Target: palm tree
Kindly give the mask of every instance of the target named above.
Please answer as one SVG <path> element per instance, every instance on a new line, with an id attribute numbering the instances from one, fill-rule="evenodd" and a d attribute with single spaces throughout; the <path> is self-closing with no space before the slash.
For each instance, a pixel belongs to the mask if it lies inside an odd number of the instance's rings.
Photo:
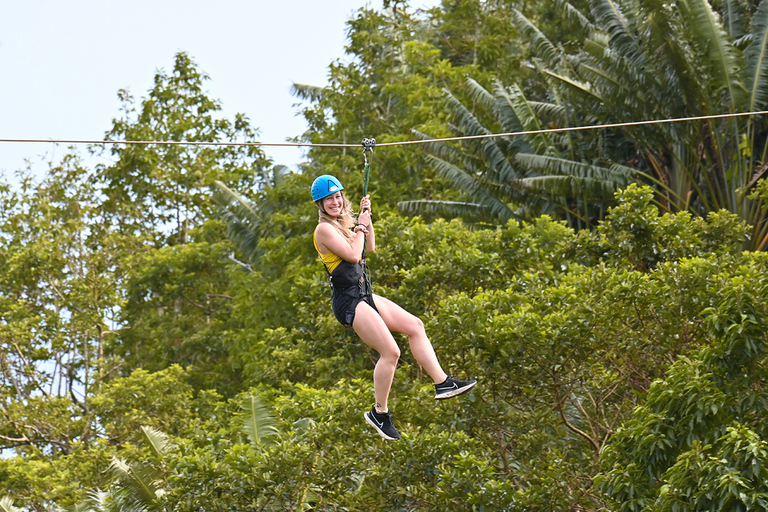
<path id="1" fill-rule="evenodd" d="M 424 201 L 399 202 L 400 209 L 409 213 L 431 211 L 463 216 L 474 221 L 504 223 L 513 218 L 527 219 L 546 214 L 565 219 L 574 228 L 589 227 L 604 214 L 606 205 L 610 204 L 616 191 L 632 182 L 636 171 L 601 158 L 588 160 L 587 148 L 595 143 L 595 136 L 553 133 L 524 136 L 506 136 L 468 140 L 460 147 L 437 141 L 427 144 L 428 158 L 438 174 L 472 197 L 472 202 Z M 467 86 L 476 109 L 482 111 L 477 115 L 447 90 L 448 104 L 457 122 L 455 129 L 463 136 L 485 136 L 494 133 L 480 119 L 481 115 L 489 113 L 494 125 L 505 134 L 541 130 L 549 120 L 561 126 L 567 124 L 572 113 L 563 105 L 528 100 L 519 85 L 505 86 L 497 81 L 491 93 L 474 80 L 468 79 Z"/>
<path id="2" fill-rule="evenodd" d="M 763 110 L 768 102 L 768 0 L 763 0 L 753 13 L 734 1 L 725 1 L 722 15 L 706 0 L 689 0 L 667 3 L 656 0 L 594 0 L 590 14 L 584 14 L 566 2 L 560 3 L 564 14 L 577 22 L 588 35 L 579 50 L 570 54 L 548 38 L 520 12 L 516 12 L 516 23 L 532 46 L 531 64 L 547 93 L 535 101 L 525 97 L 520 86 L 495 84 L 492 95 L 471 81 L 469 85 L 476 108 L 470 110 L 449 94 L 448 103 L 457 120 L 457 132 L 468 135 L 492 132 L 477 119 L 488 113 L 502 132 L 692 117 Z M 748 199 L 748 191 L 768 172 L 766 123 L 761 116 L 741 117 L 526 136 L 468 142 L 457 148 L 435 143 L 429 153 L 439 172 L 461 190 L 465 190 L 485 212 L 502 221 L 515 214 L 556 212 L 576 227 L 590 225 L 596 211 L 599 215 L 609 203 L 606 194 L 631 179 L 653 185 L 661 211 L 688 211 L 701 216 L 720 209 L 730 210 L 754 226 L 753 247 L 763 249 L 768 241 L 768 225 L 761 201 Z M 410 203 L 405 208 L 424 207 L 424 203 Z M 505 210 L 493 198 L 508 206 Z"/>
<path id="3" fill-rule="evenodd" d="M 280 185 L 290 170 L 284 165 L 275 165 L 271 171 L 271 175 L 265 176 L 264 185 L 258 204 L 233 190 L 220 181 L 214 181 L 212 200 L 218 207 L 217 215 L 227 226 L 227 235 L 236 247 L 242 252 L 249 263 L 253 263 L 257 261 L 262 252 L 258 244 L 259 240 L 273 234 L 273 223 L 272 215 L 280 208 L 263 193 L 266 189 L 272 189 Z"/>

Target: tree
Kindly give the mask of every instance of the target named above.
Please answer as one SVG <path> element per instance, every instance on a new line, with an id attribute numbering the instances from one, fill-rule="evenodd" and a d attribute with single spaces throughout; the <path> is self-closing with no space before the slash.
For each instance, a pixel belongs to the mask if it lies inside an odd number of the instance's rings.
<path id="1" fill-rule="evenodd" d="M 125 361 L 127 371 L 140 366 L 157 371 L 175 363 L 200 370 L 192 372 L 202 388 L 214 387 L 236 393 L 228 384 L 238 382 L 238 374 L 220 334 L 227 330 L 226 321 L 231 306 L 229 260 L 232 248 L 225 239 L 222 224 L 211 219 L 214 209 L 210 192 L 216 181 L 240 189 L 257 191 L 271 185 L 287 172 L 283 166 L 273 166 L 257 146 L 165 144 L 112 145 L 113 164 L 100 166 L 93 180 L 103 198 L 100 203 L 106 222 L 118 232 L 135 237 L 142 245 L 142 250 L 122 255 L 132 270 L 125 278 L 124 295 L 118 318 L 122 330 L 110 346 L 110 351 Z M 237 114 L 234 120 L 219 118 L 220 104 L 207 95 L 204 88 L 208 76 L 199 70 L 189 55 L 181 51 L 176 56 L 172 72 L 158 71 L 153 87 L 137 107 L 127 92 L 121 90 L 122 117 L 115 120 L 107 139 L 181 142 L 254 142 L 256 134 L 245 115 Z"/>
<path id="2" fill-rule="evenodd" d="M 364 137 L 374 137 L 380 143 L 413 139 L 412 129 L 435 131 L 447 134 L 447 117 L 442 108 L 442 89 L 461 80 L 467 69 L 453 65 L 430 41 L 432 23 L 407 10 L 401 2 L 393 2 L 381 12 L 362 8 L 348 24 L 347 62 L 337 61 L 330 65 L 328 84 L 322 88 L 294 84 L 294 91 L 299 98 L 309 102 L 301 111 L 309 127 L 302 140 L 315 143 L 336 143 L 359 144 Z M 374 151 L 370 190 L 380 205 L 387 209 L 393 209 L 397 200 L 412 196 L 415 189 L 429 195 L 441 193 L 441 184 L 425 173 L 420 153 L 409 147 L 391 147 L 384 151 Z M 312 176 L 330 172 L 340 178 L 349 192 L 362 191 L 362 150 L 311 148 L 304 172 Z"/>
<path id="3" fill-rule="evenodd" d="M 245 189 L 260 186 L 269 162 L 258 146 L 199 146 L 180 144 L 129 144 L 124 146 L 118 144 L 110 146 L 114 164 L 101 166 L 97 182 L 105 197 L 104 207 L 112 222 L 123 231 L 140 233 L 156 243 L 162 244 L 169 232 L 173 233 L 173 243 L 185 243 L 192 228 L 201 224 L 210 212 L 208 188 L 217 180 Z M 175 56 L 174 68 L 170 74 L 160 71 L 156 74 L 153 87 L 138 109 L 134 104 L 133 97 L 126 91 L 120 91 L 123 117 L 114 120 L 113 126 L 106 135 L 108 140 L 131 140 L 179 142 L 253 142 L 256 134 L 244 115 L 238 114 L 233 121 L 216 117 L 221 104 L 205 95 L 204 84 L 209 77 L 198 69 L 188 54 L 181 52 Z"/>
<path id="4" fill-rule="evenodd" d="M 736 510 L 763 509 L 768 503 L 766 481 L 767 434 L 761 417 L 767 398 L 763 389 L 765 350 L 764 312 L 767 295 L 764 280 L 755 279 L 754 270 L 744 268 L 733 279 L 723 283 L 716 300 L 700 314 L 706 323 L 708 343 L 690 357 L 682 358 L 671 366 L 665 378 L 654 382 L 645 401 L 618 431 L 604 454 L 604 471 L 596 478 L 601 487 L 615 502 L 618 510 L 701 510 L 715 507 Z"/>
<path id="5" fill-rule="evenodd" d="M 121 302 L 118 287 L 127 269 L 119 259 L 122 252 L 137 249 L 134 241 L 110 230 L 105 224 L 101 213 L 92 200 L 95 192 L 89 181 L 90 176 L 76 157 L 69 156 L 37 182 L 30 176 L 22 176 L 20 188 L 3 187 L 0 250 L 4 272 L 0 280 L 0 305 L 2 352 L 0 363 L 2 370 L 2 448 L 14 448 L 21 453 L 45 452 L 54 457 L 69 454 L 77 443 L 88 443 L 94 427 L 89 399 L 92 393 L 99 390 L 116 365 L 105 348 L 117 329 L 116 314 Z"/>
<path id="6" fill-rule="evenodd" d="M 410 213 L 437 211 L 483 222 L 504 223 L 511 219 L 530 219 L 546 214 L 565 219 L 574 228 L 593 226 L 603 216 L 615 193 L 637 177 L 633 169 L 590 158 L 587 153 L 594 144 L 592 136 L 566 133 L 482 138 L 465 142 L 463 151 L 444 142 L 434 142 L 427 145 L 428 159 L 438 173 L 458 190 L 463 190 L 469 201 L 451 202 L 428 200 L 400 202 L 399 207 Z M 558 124 L 568 124 L 568 109 L 554 103 L 528 101 L 519 85 L 506 87 L 496 81 L 492 94 L 472 79 L 468 84 L 476 111 L 482 109 L 492 114 L 493 126 L 505 134 L 542 130 L 545 125 L 544 116 L 552 116 Z M 495 133 L 453 95 L 447 92 L 449 108 L 457 120 L 457 128 L 461 136 L 488 136 Z"/>
<path id="7" fill-rule="evenodd" d="M 521 12 L 516 12 L 516 25 L 522 30 L 534 51 L 530 64 L 536 71 L 537 85 L 531 86 L 511 77 L 500 77 L 500 82 L 517 84 L 494 86 L 493 98 L 485 90 L 470 82 L 479 106 L 474 108 L 452 99 L 450 103 L 459 120 L 460 134 L 491 133 L 491 127 L 483 123 L 481 113 L 493 112 L 497 126 L 513 131 L 677 118 L 761 110 L 765 104 L 766 73 L 763 60 L 768 8 L 728 4 L 723 16 L 706 0 L 669 4 L 596 1 L 589 16 L 566 3 L 562 9 L 589 34 L 575 53 L 553 41 Z M 466 156 L 444 147 L 431 153 L 441 174 L 453 181 L 455 188 L 470 191 L 471 206 L 482 206 L 503 223 L 510 214 L 503 205 L 518 198 L 509 191 L 524 191 L 534 206 L 540 195 L 566 198 L 561 206 L 568 218 L 574 216 L 589 227 L 605 210 L 605 192 L 596 216 L 587 207 L 600 193 L 579 198 L 579 193 L 600 190 L 600 182 L 613 187 L 629 178 L 655 186 L 658 204 L 667 212 L 689 211 L 701 216 L 726 208 L 755 227 L 750 239 L 753 248 L 764 248 L 767 226 L 760 202 L 747 199 L 747 193 L 763 175 L 760 151 L 765 152 L 766 134 L 760 119 L 740 117 L 683 123 L 651 124 L 593 131 L 586 135 L 538 135 L 524 140 L 468 143 Z M 519 148 L 528 142 L 533 148 L 530 154 Z M 736 22 L 745 16 L 750 23 Z"/>

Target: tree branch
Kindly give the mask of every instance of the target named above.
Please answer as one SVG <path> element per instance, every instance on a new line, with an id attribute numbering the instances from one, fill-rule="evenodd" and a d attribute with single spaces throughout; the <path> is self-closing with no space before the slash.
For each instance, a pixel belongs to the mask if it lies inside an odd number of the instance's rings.
<path id="1" fill-rule="evenodd" d="M 596 457 L 598 457 L 600 452 L 600 448 L 597 442 L 586 433 L 571 423 L 566 417 L 563 405 L 568 396 L 559 397 L 559 385 L 555 384 L 554 392 L 555 398 L 555 406 L 564 424 L 568 429 L 587 440 L 592 446 Z"/>

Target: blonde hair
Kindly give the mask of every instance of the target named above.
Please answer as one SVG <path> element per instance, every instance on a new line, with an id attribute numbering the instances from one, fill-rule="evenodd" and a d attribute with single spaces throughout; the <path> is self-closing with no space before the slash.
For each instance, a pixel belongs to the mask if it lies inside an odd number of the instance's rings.
<path id="1" fill-rule="evenodd" d="M 352 230 L 356 223 L 356 217 L 353 211 L 350 203 L 342 191 L 343 205 L 341 213 L 338 217 L 334 217 L 328 214 L 324 211 L 323 204 L 324 198 L 316 201 L 319 211 L 319 217 L 318 222 L 324 222 L 331 225 L 351 244 L 354 240 L 355 236 Z"/>

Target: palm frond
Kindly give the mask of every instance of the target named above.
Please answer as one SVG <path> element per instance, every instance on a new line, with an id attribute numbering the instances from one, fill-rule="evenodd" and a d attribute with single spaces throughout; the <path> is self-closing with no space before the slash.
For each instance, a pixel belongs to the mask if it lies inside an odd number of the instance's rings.
<path id="1" fill-rule="evenodd" d="M 549 66 L 553 68 L 558 67 L 560 59 L 560 52 L 552 42 L 526 17 L 517 9 L 513 9 L 513 13 L 518 26 L 522 28 L 523 32 L 533 44 L 535 54 L 545 62 Z"/>
<path id="2" fill-rule="evenodd" d="M 160 474 L 151 468 L 135 463 L 130 465 L 115 456 L 112 462 L 111 468 L 119 483 L 119 499 L 123 504 L 123 508 L 131 507 L 135 510 L 149 510 L 156 509 L 156 501 L 160 491 L 159 482 L 161 478 Z"/>
<path id="3" fill-rule="evenodd" d="M 470 202 L 431 200 L 413 200 L 411 201 L 401 201 L 397 203 L 397 207 L 400 212 L 409 215 L 438 215 L 450 218 L 454 217 L 473 220 L 482 219 L 492 219 L 488 207 L 478 203 Z"/>
<path id="4" fill-rule="evenodd" d="M 159 459 L 162 459 L 169 450 L 173 448 L 174 444 L 169 440 L 167 435 L 158 429 L 146 426 L 141 426 L 141 429 L 152 450 Z"/>
<path id="5" fill-rule="evenodd" d="M 602 102 L 605 103 L 605 99 L 587 82 L 582 82 L 548 70 L 542 70 L 546 75 L 554 79 L 558 82 L 566 86 L 575 92 L 592 98 L 598 102 Z"/>
<path id="6" fill-rule="evenodd" d="M 472 99 L 481 106 L 487 109 L 491 108 L 494 100 L 494 98 L 492 94 L 475 80 L 471 78 L 466 78 L 466 86 Z"/>
<path id="7" fill-rule="evenodd" d="M 454 160 L 455 161 L 461 158 L 460 152 L 453 146 L 441 141 L 436 141 L 432 142 L 427 142 L 421 145 L 427 152 L 436 156 L 442 159 Z M 415 136 L 421 140 L 428 141 L 433 138 L 416 130 L 412 130 Z"/>
<path id="8" fill-rule="evenodd" d="M 482 135 L 488 135 L 492 133 L 477 119 L 477 117 L 468 109 L 449 91 L 445 91 L 447 98 L 448 106 L 465 135 L 471 136 Z"/>
<path id="9" fill-rule="evenodd" d="M 580 197 L 602 201 L 609 201 L 619 189 L 616 183 L 605 180 L 565 175 L 542 176 L 520 179 L 520 185 L 525 189 L 535 193 L 544 194 L 555 197 L 566 198 Z"/>
<path id="10" fill-rule="evenodd" d="M 499 82 L 494 82 L 494 97 L 493 112 L 500 122 L 504 132 L 519 132 L 527 130 L 517 113 L 515 108 L 515 104 L 510 97 L 510 92 L 506 89 L 504 85 Z"/>
<path id="11" fill-rule="evenodd" d="M 0 511 L 5 512 L 23 512 L 18 508 L 13 505 L 13 499 L 7 495 L 0 498 Z"/>
<path id="12" fill-rule="evenodd" d="M 562 124 L 566 123 L 567 117 L 567 109 L 565 106 L 553 103 L 528 100 L 528 105 L 538 118 L 543 118 L 543 117 L 555 120 Z"/>
<path id="13" fill-rule="evenodd" d="M 279 433 L 275 425 L 275 420 L 270 411 L 269 407 L 261 401 L 257 395 L 252 395 L 242 398 L 239 405 L 243 413 L 242 419 L 241 430 L 248 438 L 254 447 L 270 442 L 272 437 L 277 436 Z"/>
<path id="14" fill-rule="evenodd" d="M 428 154 L 428 159 L 435 164 L 435 171 L 442 177 L 450 181 L 456 190 L 460 190 L 470 196 L 477 202 L 487 207 L 491 215 L 496 218 L 503 219 L 505 223 L 509 219 L 514 217 L 514 215 L 507 205 L 491 192 L 486 183 L 478 178 L 471 176 L 451 163 Z"/>
<path id="15" fill-rule="evenodd" d="M 659 91 L 680 89 L 679 94 L 660 96 L 659 108 L 663 105 L 699 105 L 704 90 L 700 63 L 694 58 L 690 40 L 686 33 L 689 22 L 685 16 L 681 16 L 677 3 L 670 3 L 665 0 L 643 0 L 643 9 L 647 15 L 643 24 L 643 30 L 646 35 L 647 48 L 653 49 L 655 59 L 661 59 L 659 73 L 652 73 L 649 79 L 653 81 L 653 87 Z M 660 116 L 666 112 L 661 110 Z"/>
<path id="16" fill-rule="evenodd" d="M 658 102 L 652 96 L 660 87 L 658 81 L 663 79 L 649 72 L 644 65 L 638 67 L 638 59 L 632 59 L 615 50 L 615 46 L 604 33 L 595 32 L 584 42 L 583 51 L 591 57 L 578 65 L 579 77 L 582 81 L 591 84 L 590 95 L 584 96 L 583 91 L 578 94 L 588 103 L 587 112 L 602 113 L 602 118 L 626 117 L 625 112 L 632 112 L 632 119 L 652 117 Z"/>
<path id="17" fill-rule="evenodd" d="M 737 112 L 746 96 L 746 90 L 739 74 L 740 62 L 740 56 L 738 51 L 731 42 L 725 30 L 719 17 L 707 0 L 688 0 L 679 2 L 680 7 L 686 10 L 690 10 L 689 15 L 692 20 L 693 27 L 692 34 L 698 47 L 703 48 L 706 66 L 713 78 L 713 86 L 727 90 L 730 103 L 731 112 Z"/>
<path id="18" fill-rule="evenodd" d="M 88 492 L 88 500 L 85 505 L 89 507 L 87 510 L 95 510 L 95 512 L 107 512 L 110 510 L 109 506 L 110 500 L 114 498 L 111 493 L 99 489 Z"/>
<path id="19" fill-rule="evenodd" d="M 480 150 L 489 163 L 489 169 L 497 175 L 497 179 L 508 180 L 518 177 L 517 172 L 510 165 L 504 154 L 504 152 L 499 146 L 502 142 L 495 138 L 486 138 L 472 143 Z M 459 100 L 448 91 L 448 105 L 454 114 L 460 124 L 461 131 L 468 135 L 490 135 L 491 133 Z M 508 150 L 516 147 L 520 142 L 513 141 L 511 146 Z"/>
<path id="20" fill-rule="evenodd" d="M 740 4 L 739 0 L 724 0 L 722 5 L 723 19 L 723 23 L 727 33 L 731 40 L 736 40 L 742 37 L 746 31 L 746 27 L 744 21 L 747 18 Z"/>
<path id="21" fill-rule="evenodd" d="M 763 109 L 768 99 L 768 0 L 762 0 L 751 20 L 750 32 L 751 40 L 745 52 L 747 82 L 750 94 L 749 110 L 754 111 Z"/>
<path id="22" fill-rule="evenodd" d="M 609 35 L 603 32 L 598 32 L 596 31 L 584 40 L 582 48 L 587 54 L 593 57 L 598 61 L 605 56 L 606 52 L 610 51 L 610 39 Z"/>
<path id="23" fill-rule="evenodd" d="M 577 22 L 581 28 L 589 32 L 594 31 L 594 25 L 587 17 L 566 0 L 556 0 L 556 5 L 558 6 L 558 10 L 563 14 L 566 19 L 572 20 Z"/>
<path id="24" fill-rule="evenodd" d="M 219 207 L 217 215 L 227 224 L 227 235 L 233 243 L 245 256 L 251 264 L 261 256 L 262 251 L 259 247 L 259 242 L 265 230 L 265 224 L 269 222 L 269 216 L 272 211 L 267 208 L 256 208 L 255 204 L 229 188 L 221 182 L 215 181 L 214 188 L 213 200 Z"/>
<path id="25" fill-rule="evenodd" d="M 636 176 L 634 169 L 618 166 L 604 167 L 571 160 L 540 155 L 522 153 L 515 156 L 515 161 L 546 176 L 565 176 L 613 182 L 617 187 L 628 185 Z"/>
<path id="26" fill-rule="evenodd" d="M 627 80 L 609 74 L 603 66 L 599 68 L 591 65 L 584 64 L 579 69 L 586 71 L 594 77 L 592 78 L 599 78 L 604 82 L 603 87 L 607 86 L 613 89 L 613 92 L 621 91 L 626 92 L 627 90 Z"/>
<path id="27" fill-rule="evenodd" d="M 293 83 L 291 87 L 290 92 L 293 96 L 306 101 L 316 102 L 323 98 L 324 88 L 322 87 L 304 84 Z"/>
<path id="28" fill-rule="evenodd" d="M 272 176 L 271 185 L 273 188 L 282 185 L 285 181 L 286 176 L 291 173 L 290 168 L 285 165 L 278 164 L 273 166 L 272 171 Z"/>
<path id="29" fill-rule="evenodd" d="M 637 37 L 633 30 L 628 19 L 623 12 L 619 4 L 612 0 L 595 0 L 593 4 L 593 13 L 598 24 L 607 31 L 611 39 L 611 44 L 614 49 L 626 59 L 631 62 L 637 67 L 645 66 L 646 60 Z"/>
<path id="30" fill-rule="evenodd" d="M 507 88 L 499 86 L 495 89 L 497 99 L 498 111 L 503 112 L 506 105 L 511 109 L 525 131 L 537 131 L 542 129 L 542 124 L 536 112 L 528 102 L 521 88 L 515 84 Z M 540 134 L 530 135 L 525 136 L 526 139 L 536 152 L 543 153 L 555 151 L 551 136 L 545 132 Z"/>

